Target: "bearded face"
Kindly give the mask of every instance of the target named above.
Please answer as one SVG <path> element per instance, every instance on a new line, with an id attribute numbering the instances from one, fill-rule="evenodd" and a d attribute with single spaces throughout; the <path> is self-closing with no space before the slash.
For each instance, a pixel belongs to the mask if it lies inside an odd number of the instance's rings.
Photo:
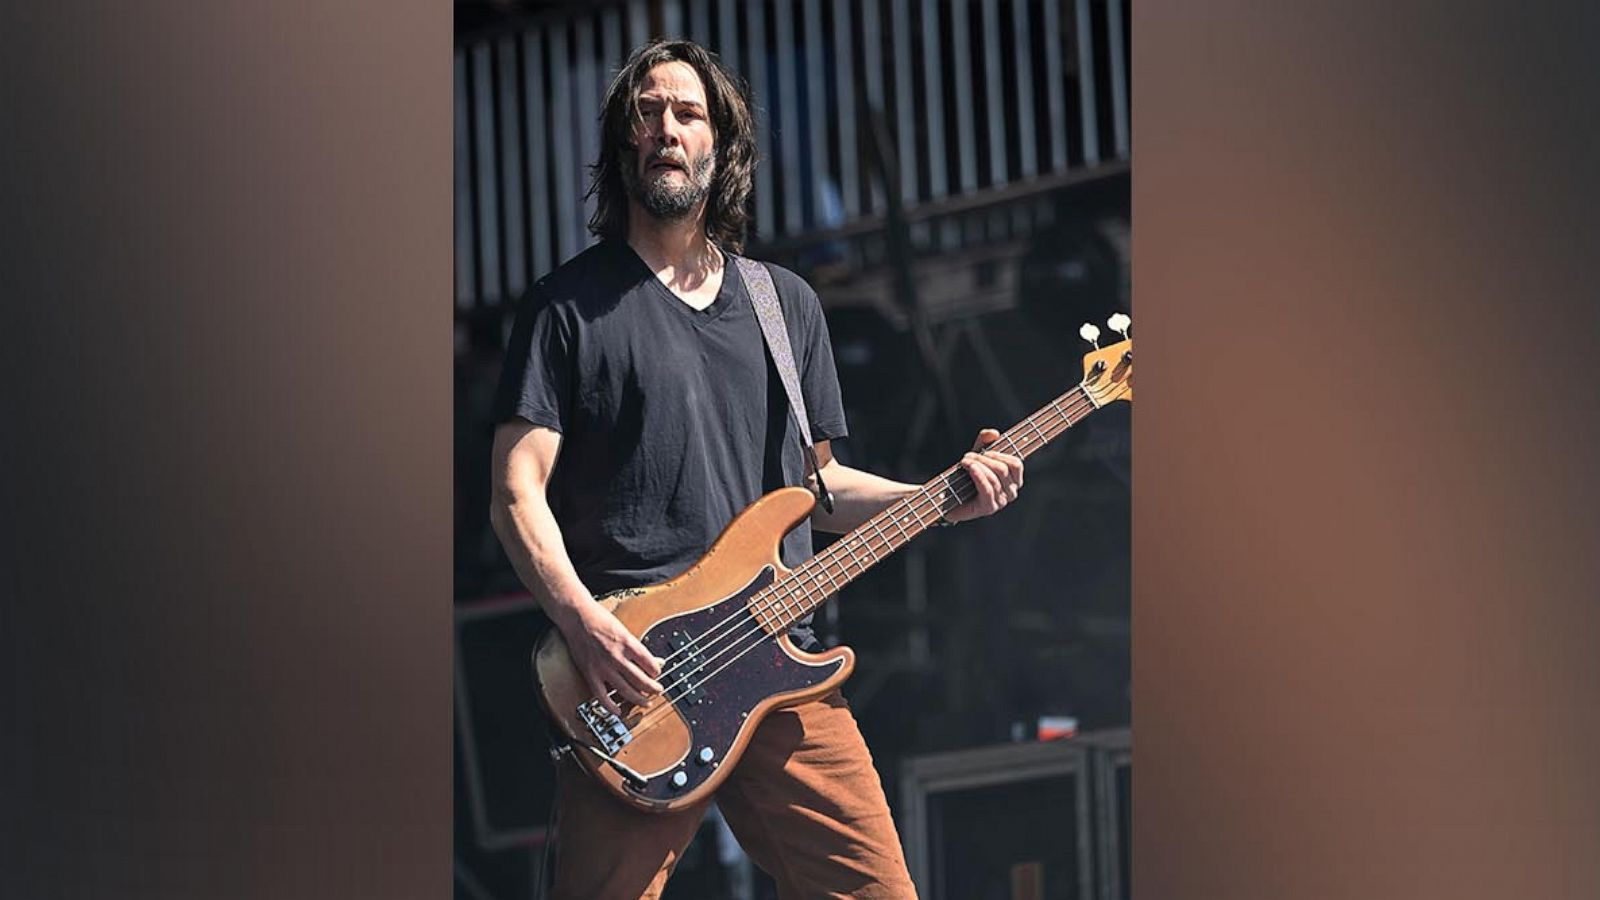
<path id="1" fill-rule="evenodd" d="M 658 145 L 646 153 L 636 151 L 622 168 L 626 192 L 652 217 L 665 221 L 678 221 L 691 214 L 708 195 L 715 172 L 715 152 L 709 149 L 692 159 L 682 146 Z"/>
<path id="2" fill-rule="evenodd" d="M 715 173 L 714 131 L 709 120 L 705 90 L 695 69 L 682 62 L 674 61 L 654 66 L 645 75 L 635 102 L 638 113 L 631 147 L 624 157 L 622 168 L 624 187 L 629 197 L 651 216 L 662 221 L 680 221 L 699 208 L 709 192 Z"/>

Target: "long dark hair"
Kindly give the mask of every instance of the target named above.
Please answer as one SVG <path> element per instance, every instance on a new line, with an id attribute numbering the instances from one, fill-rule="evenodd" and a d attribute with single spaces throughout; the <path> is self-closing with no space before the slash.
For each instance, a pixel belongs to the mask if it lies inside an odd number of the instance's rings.
<path id="1" fill-rule="evenodd" d="M 706 94 L 708 116 L 714 132 L 715 171 L 706 204 L 705 229 L 709 239 L 734 252 L 742 252 L 750 217 L 746 207 L 752 188 L 756 159 L 754 122 L 745 81 L 723 67 L 717 55 L 690 41 L 655 40 L 635 49 L 607 89 L 601 120 L 600 157 L 591 167 L 591 183 L 585 195 L 597 197 L 595 212 L 587 225 L 590 231 L 601 238 L 625 239 L 628 225 L 628 199 L 623 179 L 623 167 L 635 165 L 634 128 L 640 117 L 636 99 L 647 72 L 657 65 L 677 61 L 689 65 L 699 76 Z"/>

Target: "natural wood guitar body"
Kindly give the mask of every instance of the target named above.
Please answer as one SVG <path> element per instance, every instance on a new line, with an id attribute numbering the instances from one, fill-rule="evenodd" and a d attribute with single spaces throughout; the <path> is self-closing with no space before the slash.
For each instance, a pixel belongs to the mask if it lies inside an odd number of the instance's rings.
<path id="1" fill-rule="evenodd" d="M 766 495 L 741 513 L 696 564 L 674 580 L 645 588 L 618 592 L 599 599 L 658 657 L 669 660 L 661 679 L 667 690 L 640 709 L 622 703 L 628 742 L 609 755 L 647 780 L 640 787 L 589 748 L 602 749 L 601 737 L 579 711 L 593 695 L 574 667 L 559 629 L 550 628 L 534 654 L 542 702 L 564 736 L 573 742 L 573 757 L 619 797 L 642 810 L 667 811 L 691 806 L 712 793 L 727 776 L 762 719 L 772 710 L 823 696 L 849 677 L 854 665 L 854 652 L 842 646 L 817 655 L 798 650 L 781 630 L 777 634 L 749 614 L 746 601 L 765 586 L 790 574 L 778 559 L 781 538 L 811 512 L 814 501 L 808 490 L 791 486 Z M 686 651 L 679 646 L 709 633 Z"/>

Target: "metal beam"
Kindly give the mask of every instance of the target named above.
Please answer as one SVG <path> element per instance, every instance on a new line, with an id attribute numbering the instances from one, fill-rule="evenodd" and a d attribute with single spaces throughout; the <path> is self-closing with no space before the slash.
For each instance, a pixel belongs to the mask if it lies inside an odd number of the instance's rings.
<path id="1" fill-rule="evenodd" d="M 1030 179 L 1038 173 L 1036 123 L 1033 88 L 1034 78 L 1031 55 L 1030 0 L 1013 0 L 1012 9 L 1014 57 L 1016 79 L 1017 113 L 1014 118 L 1018 127 L 1019 157 L 1019 176 Z"/>
<path id="2" fill-rule="evenodd" d="M 1108 26 L 1108 44 L 1114 136 L 1114 149 L 1119 158 L 1127 158 L 1130 153 L 1129 118 L 1127 90 L 1127 71 L 1123 48 L 1123 0 L 1108 0 L 1107 6 Z"/>
<path id="3" fill-rule="evenodd" d="M 954 69 L 958 151 L 958 190 L 963 193 L 977 189 L 976 131 L 971 69 L 972 45 L 967 0 L 951 0 L 952 30 L 952 62 Z"/>
<path id="4" fill-rule="evenodd" d="M 827 149 L 827 135 L 826 116 L 827 100 L 823 53 L 826 39 L 822 31 L 821 0 L 802 0 L 805 57 L 807 130 L 809 163 L 807 167 L 811 210 L 810 222 L 813 226 L 838 223 L 823 221 L 823 209 L 822 196 L 825 183 L 832 183 L 836 190 L 839 185 L 831 178 Z"/>
<path id="5" fill-rule="evenodd" d="M 759 161 L 756 176 L 756 225 L 758 234 L 768 241 L 775 236 L 774 178 L 771 154 L 772 142 L 770 114 L 766 105 L 767 99 L 765 11 L 766 0 L 755 0 L 746 7 L 746 40 L 749 63 L 749 80 L 752 94 L 756 103 L 757 151 Z"/>
<path id="6" fill-rule="evenodd" d="M 518 41 L 513 35 L 498 40 L 496 48 L 498 107 L 498 118 L 501 150 L 499 156 L 503 189 L 501 193 L 504 203 L 504 240 L 505 288 L 508 298 L 520 295 L 528 283 L 523 203 L 523 137 L 518 100 Z"/>
<path id="7" fill-rule="evenodd" d="M 802 177 L 800 165 L 800 135 L 793 0 L 777 0 L 773 13 L 775 45 L 778 65 L 778 86 L 779 126 L 778 133 L 784 227 L 787 233 L 796 233 L 802 230 Z"/>
<path id="8" fill-rule="evenodd" d="M 921 16 L 923 52 L 923 90 L 925 125 L 925 145 L 928 153 L 929 199 L 936 200 L 948 194 L 948 179 L 945 149 L 941 68 L 943 55 L 940 51 L 939 12 L 937 0 L 923 0 Z M 900 155 L 905 156 L 909 148 L 902 146 Z"/>
<path id="9" fill-rule="evenodd" d="M 1068 153 L 1066 131 L 1066 114 L 1064 92 L 1064 77 L 1059 0 L 1044 0 L 1044 31 L 1046 38 L 1046 83 L 1050 136 L 1051 169 L 1056 172 L 1068 167 Z"/>
<path id="10" fill-rule="evenodd" d="M 864 80 L 864 91 L 868 107 L 867 114 L 886 114 L 884 77 L 882 55 L 882 37 L 877 0 L 868 0 L 862 6 L 862 33 Z M 873 180 L 867 200 L 867 212 L 874 213 L 881 211 L 885 203 L 883 186 L 879 180 Z"/>
<path id="11" fill-rule="evenodd" d="M 567 28 L 564 23 L 553 25 L 547 34 L 550 65 L 551 126 L 548 133 L 553 144 L 553 184 L 557 245 L 557 265 L 577 254 L 580 245 L 579 216 L 577 201 L 577 183 L 578 165 L 574 143 L 573 95 L 568 57 Z"/>
<path id="12" fill-rule="evenodd" d="M 546 141 L 530 139 L 526 145 L 528 157 L 528 201 L 531 254 L 530 281 L 535 281 L 553 269 L 549 223 L 551 223 L 547 147 Z M 549 130 L 545 97 L 546 84 L 544 78 L 544 43 L 542 30 L 535 29 L 523 34 L 523 96 L 528 136 L 547 135 Z"/>
<path id="13" fill-rule="evenodd" d="M 476 292 L 475 266 L 473 250 L 473 216 L 472 201 L 470 109 L 467 58 L 464 50 L 456 50 L 453 63 L 454 97 L 454 164 L 455 300 L 458 308 L 469 309 L 474 303 Z"/>
<path id="14" fill-rule="evenodd" d="M 576 19 L 574 33 L 576 46 L 574 65 L 574 75 L 577 91 L 575 125 L 578 134 L 580 151 L 577 162 L 577 179 L 580 193 L 587 189 L 587 183 L 584 174 L 588 166 L 597 159 L 599 150 L 598 119 L 600 105 L 597 89 L 600 79 L 595 59 L 596 54 L 593 16 L 585 15 Z M 595 239 L 587 233 L 587 225 L 596 210 L 596 197 L 588 196 L 584 200 L 581 218 L 577 224 L 580 244 L 586 246 Z"/>
<path id="15" fill-rule="evenodd" d="M 1095 92 L 1093 36 L 1089 0 L 1077 0 L 1076 11 L 1078 58 L 1078 75 L 1080 102 L 1080 115 L 1083 145 L 1083 158 L 1086 165 L 1093 165 L 1099 162 L 1099 147 Z"/>
<path id="16" fill-rule="evenodd" d="M 492 47 L 487 41 L 472 48 L 471 54 L 473 91 L 474 158 L 477 189 L 477 237 L 479 288 L 477 299 L 479 303 L 498 302 L 501 298 L 499 207 L 499 190 L 494 133 L 494 84 L 492 76 Z"/>
<path id="17" fill-rule="evenodd" d="M 834 32 L 833 47 L 836 77 L 835 83 L 836 119 L 838 126 L 838 154 L 840 169 L 840 189 L 843 200 L 843 209 L 846 220 L 859 216 L 861 209 L 856 131 L 855 80 L 850 9 L 849 0 L 833 0 Z"/>
<path id="18" fill-rule="evenodd" d="M 914 124 L 909 12 L 908 0 L 893 0 L 891 29 L 894 46 L 897 127 L 896 150 L 901 180 L 900 190 L 903 206 L 914 206 L 918 198 L 917 184 L 916 139 Z"/>
<path id="19" fill-rule="evenodd" d="M 985 118 L 987 125 L 989 156 L 989 185 L 1002 185 L 1006 180 L 1005 118 L 1001 59 L 1001 39 L 998 12 L 998 0 L 982 0 L 982 12 L 985 54 Z"/>

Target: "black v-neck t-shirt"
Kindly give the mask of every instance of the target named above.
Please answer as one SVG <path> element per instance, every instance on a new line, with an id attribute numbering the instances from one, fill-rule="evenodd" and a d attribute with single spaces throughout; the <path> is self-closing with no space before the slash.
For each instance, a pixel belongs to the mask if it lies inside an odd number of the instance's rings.
<path id="1" fill-rule="evenodd" d="M 591 247 L 534 285 L 518 310 L 496 398 L 495 421 L 516 417 L 562 432 L 563 443 L 547 494 L 577 574 L 595 595 L 667 580 L 693 565 L 737 513 L 771 489 L 803 483 L 803 451 L 781 382 L 763 342 L 752 302 L 736 266 L 727 264 L 718 297 L 704 310 L 695 310 L 672 293 L 625 242 L 607 241 Z M 779 266 L 770 266 L 795 356 L 814 441 L 838 439 L 847 432 L 826 323 L 816 295 L 802 279 Z M 782 560 L 792 567 L 813 554 L 809 522 L 802 522 L 783 542 Z M 803 647 L 812 643 L 808 620 L 793 634 Z"/>

